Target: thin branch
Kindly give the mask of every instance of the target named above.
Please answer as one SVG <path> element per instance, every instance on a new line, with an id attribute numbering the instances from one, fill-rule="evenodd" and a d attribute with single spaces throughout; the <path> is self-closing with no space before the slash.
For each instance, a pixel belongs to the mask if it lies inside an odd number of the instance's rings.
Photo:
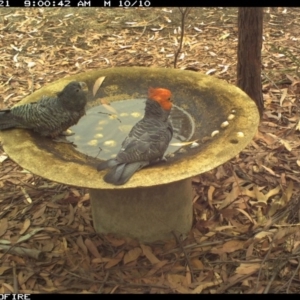
<path id="1" fill-rule="evenodd" d="M 174 68 L 178 67 L 177 66 L 177 63 L 178 57 L 182 49 L 183 40 L 184 36 L 185 20 L 186 17 L 189 13 L 191 9 L 192 8 L 186 8 L 184 9 L 180 7 L 178 7 L 181 13 L 181 32 L 180 41 L 178 49 L 175 54 L 174 63 Z"/>
<path id="2" fill-rule="evenodd" d="M 261 263 L 257 278 L 256 283 L 256 288 L 255 286 L 256 292 L 257 292 L 259 284 L 259 282 L 262 271 L 264 264 L 267 260 L 267 258 L 268 258 L 270 254 L 272 249 L 273 249 L 273 243 L 271 243 L 269 248 L 268 251 L 264 257 L 262 262 Z"/>
<path id="3" fill-rule="evenodd" d="M 110 116 L 111 118 L 114 114 L 107 113 L 103 112 L 97 112 L 100 114 L 104 114 Z M 116 118 L 121 124 L 122 122 L 117 116 Z"/>
<path id="4" fill-rule="evenodd" d="M 271 286 L 276 277 L 282 268 L 286 265 L 288 261 L 283 261 L 283 263 L 282 261 L 280 265 L 279 263 L 279 265 L 273 273 L 272 277 L 269 279 L 268 283 L 263 292 L 263 294 L 268 294 Z"/>
<path id="5" fill-rule="evenodd" d="M 188 256 L 179 238 L 175 232 L 173 230 L 172 233 L 174 236 L 183 253 L 188 267 L 191 275 L 191 281 L 194 282 L 195 280 L 192 267 Z"/>
<path id="6" fill-rule="evenodd" d="M 104 279 L 99 288 L 97 293 L 100 294 L 104 293 L 103 292 L 103 288 L 105 284 L 106 283 L 110 273 L 108 272 L 110 271 L 107 271 Z"/>
<path id="7" fill-rule="evenodd" d="M 14 261 L 12 262 L 13 270 L 13 285 L 14 293 L 17 294 L 19 293 L 18 282 L 16 271 L 16 265 Z"/>

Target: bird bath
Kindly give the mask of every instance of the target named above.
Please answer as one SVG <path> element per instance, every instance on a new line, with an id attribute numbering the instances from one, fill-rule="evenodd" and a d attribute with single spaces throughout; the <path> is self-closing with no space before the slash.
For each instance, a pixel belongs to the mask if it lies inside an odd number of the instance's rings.
<path id="1" fill-rule="evenodd" d="M 17 129 L 0 132 L 4 150 L 19 165 L 37 175 L 57 182 L 89 189 L 94 227 L 98 233 L 113 233 L 120 236 L 135 238 L 143 242 L 151 242 L 172 237 L 172 231 L 185 235 L 189 232 L 192 224 L 192 193 L 191 178 L 219 166 L 235 156 L 251 141 L 258 127 L 259 117 L 255 103 L 242 91 L 236 87 L 213 77 L 190 71 L 171 69 L 134 67 L 123 67 L 92 71 L 71 76 L 54 82 L 35 92 L 20 102 L 20 104 L 36 101 L 43 95 L 50 95 L 63 89 L 66 84 L 74 80 L 86 82 L 89 88 L 89 100 L 87 109 L 101 104 L 98 100 L 104 98 L 110 103 L 121 100 L 146 98 L 148 87 L 162 87 L 171 90 L 174 104 L 183 109 L 194 118 L 194 132 L 190 140 L 195 144 L 185 146 L 169 156 L 168 161 L 138 171 L 125 185 L 117 186 L 111 185 L 103 181 L 104 171 L 98 172 L 95 166 L 99 164 L 100 160 L 80 152 L 70 144 L 55 143 L 30 131 Z M 95 81 L 102 76 L 106 78 L 94 97 L 92 92 Z M 99 120 L 103 117 L 99 113 Z"/>

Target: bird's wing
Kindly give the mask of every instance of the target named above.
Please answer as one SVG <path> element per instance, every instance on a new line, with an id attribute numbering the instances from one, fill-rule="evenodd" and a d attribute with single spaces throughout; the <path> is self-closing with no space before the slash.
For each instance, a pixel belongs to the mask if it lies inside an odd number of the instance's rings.
<path id="1" fill-rule="evenodd" d="M 167 123 L 163 122 L 153 119 L 143 120 L 143 119 L 135 125 L 130 132 L 127 138 L 123 141 L 121 149 L 116 158 L 119 162 L 126 163 L 140 161 L 153 161 L 157 159 L 162 157 L 172 137 L 172 131 L 167 128 Z"/>
<path id="2" fill-rule="evenodd" d="M 139 137 L 133 137 L 135 136 L 129 137 L 127 137 L 122 144 L 122 149 L 121 147 L 120 153 L 125 153 L 137 155 L 141 155 L 146 152 L 149 148 L 150 144 L 149 134 L 146 132 L 144 134 Z"/>
<path id="3" fill-rule="evenodd" d="M 38 131 L 55 136 L 65 130 L 70 126 L 74 124 L 73 119 L 78 117 L 76 112 L 71 112 L 63 108 L 63 107 L 56 97 L 44 97 L 37 105 L 36 111 L 37 111 L 40 122 L 37 122 Z"/>
<path id="4" fill-rule="evenodd" d="M 159 139 L 159 151 L 164 154 L 164 153 L 167 149 L 172 138 L 173 134 L 173 129 L 171 125 L 172 124 L 168 124 L 166 128 L 164 130 L 160 130 Z"/>

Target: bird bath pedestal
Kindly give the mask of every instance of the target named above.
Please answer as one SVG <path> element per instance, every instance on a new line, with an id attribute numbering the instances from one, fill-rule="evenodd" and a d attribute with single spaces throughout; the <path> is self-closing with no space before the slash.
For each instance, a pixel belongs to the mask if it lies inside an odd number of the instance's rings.
<path id="1" fill-rule="evenodd" d="M 178 151 L 164 163 L 140 170 L 125 185 L 114 186 L 102 181 L 106 171 L 97 172 L 96 167 L 100 160 L 78 152 L 72 145 L 57 143 L 29 131 L 18 129 L 4 131 L 0 133 L 4 149 L 10 158 L 27 170 L 42 177 L 64 184 L 89 188 L 92 211 L 95 230 L 100 233 L 113 233 L 120 236 L 135 238 L 143 242 L 151 242 L 172 237 L 172 231 L 184 235 L 188 233 L 192 224 L 192 193 L 191 178 L 219 166 L 235 156 L 251 141 L 258 127 L 259 117 L 255 104 L 246 94 L 236 87 L 218 79 L 190 71 L 171 69 L 129 67 L 127 68 L 116 68 L 87 72 L 59 80 L 48 85 L 22 100 L 19 104 L 37 101 L 43 95 L 50 95 L 63 89 L 66 84 L 74 80 L 86 82 L 89 88 L 89 101 L 87 109 L 103 98 L 110 102 L 138 98 L 146 98 L 148 87 L 161 87 L 169 89 L 173 95 L 173 102 L 191 115 L 194 120 L 195 128 L 191 141 L 196 140 L 196 147 L 185 146 L 183 151 Z M 95 96 L 92 92 L 96 79 L 105 75 L 105 79 Z"/>

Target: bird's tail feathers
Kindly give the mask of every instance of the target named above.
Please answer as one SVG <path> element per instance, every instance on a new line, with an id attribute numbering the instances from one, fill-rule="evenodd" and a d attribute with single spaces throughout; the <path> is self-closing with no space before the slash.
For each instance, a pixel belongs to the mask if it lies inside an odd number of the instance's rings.
<path id="1" fill-rule="evenodd" d="M 19 124 L 14 118 L 13 119 L 10 113 L 10 110 L 4 110 L 0 111 L 0 130 L 8 129 L 11 128 L 20 127 L 23 125 Z"/>
<path id="2" fill-rule="evenodd" d="M 108 183 L 114 184 L 117 185 L 122 185 L 126 183 L 133 175 L 135 172 L 148 165 L 150 163 L 147 161 L 141 161 L 137 162 L 118 165 L 114 167 L 105 175 L 104 180 Z"/>
<path id="3" fill-rule="evenodd" d="M 117 165 L 110 170 L 108 172 L 104 177 L 104 180 L 105 182 L 113 184 L 118 185 L 118 183 L 121 177 L 123 172 L 126 165 L 124 164 L 119 164 L 121 165 Z"/>
<path id="4" fill-rule="evenodd" d="M 101 163 L 97 166 L 97 170 L 100 171 L 108 168 L 112 168 L 119 164 L 120 163 L 116 160 L 114 159 L 110 159 Z"/>

